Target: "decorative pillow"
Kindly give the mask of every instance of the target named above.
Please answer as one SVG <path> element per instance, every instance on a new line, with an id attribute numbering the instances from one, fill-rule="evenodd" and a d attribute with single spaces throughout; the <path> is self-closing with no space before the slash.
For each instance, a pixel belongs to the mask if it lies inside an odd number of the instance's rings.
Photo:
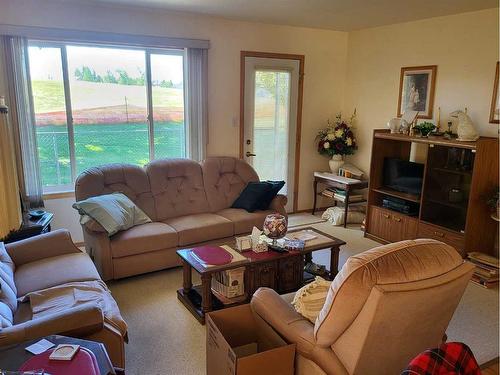
<path id="1" fill-rule="evenodd" d="M 14 281 L 14 264 L 6 250 L 3 243 L 0 241 L 0 328 L 3 328 L 11 326 L 13 321 L 13 315 L 17 309 L 17 290 Z"/>
<path id="2" fill-rule="evenodd" d="M 97 221 L 107 232 L 110 237 L 119 231 L 125 230 L 134 226 L 151 222 L 151 219 L 125 195 L 121 193 L 113 193 L 89 198 L 85 200 L 74 203 L 73 206 L 82 215 L 81 220 L 86 220 L 85 215 Z"/>
<path id="3" fill-rule="evenodd" d="M 263 201 L 271 191 L 272 185 L 266 182 L 249 182 L 240 194 L 238 198 L 234 202 L 231 207 L 244 209 L 249 212 L 253 212 L 256 210 L 261 209 Z"/>
<path id="4" fill-rule="evenodd" d="M 325 302 L 331 283 L 332 282 L 317 276 L 314 281 L 306 285 L 297 291 L 293 300 L 292 304 L 297 312 L 314 324 Z"/>
<path id="5" fill-rule="evenodd" d="M 269 181 L 265 181 L 265 183 L 270 184 L 271 188 L 270 191 L 265 194 L 261 201 L 259 209 L 263 210 L 267 210 L 269 207 L 272 201 L 283 187 L 285 185 L 285 181 L 271 181 L 267 180 Z"/>

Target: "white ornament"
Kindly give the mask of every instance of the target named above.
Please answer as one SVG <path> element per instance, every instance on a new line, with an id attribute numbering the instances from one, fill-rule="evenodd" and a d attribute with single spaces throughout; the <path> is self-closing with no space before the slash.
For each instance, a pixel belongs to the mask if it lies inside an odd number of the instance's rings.
<path id="1" fill-rule="evenodd" d="M 479 135 L 475 129 L 473 123 L 471 119 L 463 110 L 457 110 L 449 114 L 453 117 L 458 118 L 458 122 L 457 131 L 458 136 L 457 141 L 474 141 L 478 139 Z"/>

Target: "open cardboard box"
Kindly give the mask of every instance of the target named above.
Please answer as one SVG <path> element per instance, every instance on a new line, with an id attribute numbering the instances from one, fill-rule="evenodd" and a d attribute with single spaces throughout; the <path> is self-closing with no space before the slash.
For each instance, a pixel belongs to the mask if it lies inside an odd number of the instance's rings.
<path id="1" fill-rule="evenodd" d="M 248 375 L 255 374 L 294 375 L 295 344 L 288 345 L 277 333 L 264 323 L 260 317 L 254 315 L 249 304 L 246 304 L 206 314 L 207 338 L 207 375 Z"/>

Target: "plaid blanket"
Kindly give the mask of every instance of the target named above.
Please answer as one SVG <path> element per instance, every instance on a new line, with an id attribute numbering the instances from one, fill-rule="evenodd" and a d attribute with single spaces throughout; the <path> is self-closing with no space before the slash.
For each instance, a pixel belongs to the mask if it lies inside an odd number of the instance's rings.
<path id="1" fill-rule="evenodd" d="M 452 342 L 443 344 L 438 348 L 430 349 L 420 354 L 411 361 L 409 365 L 400 375 L 481 375 L 480 369 L 469 347 L 462 343 Z"/>

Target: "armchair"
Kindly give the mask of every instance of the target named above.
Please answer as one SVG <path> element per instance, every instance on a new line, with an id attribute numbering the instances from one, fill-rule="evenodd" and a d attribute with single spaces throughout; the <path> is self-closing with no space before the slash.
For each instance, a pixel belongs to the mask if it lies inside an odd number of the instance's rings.
<path id="1" fill-rule="evenodd" d="M 404 241 L 375 248 L 350 258 L 332 283 L 324 305 L 314 324 L 297 313 L 288 301 L 291 297 L 280 296 L 273 290 L 266 288 L 259 289 L 252 298 L 251 305 L 255 314 L 290 343 L 297 343 L 296 374 L 333 374 L 337 375 L 352 374 L 396 374 L 401 372 L 415 355 L 426 349 L 440 345 L 450 320 L 460 300 L 474 269 L 473 265 L 464 261 L 455 249 L 441 242 L 425 239 Z"/>
<path id="2" fill-rule="evenodd" d="M 108 312 L 103 306 L 117 306 L 110 294 L 104 297 L 108 303 L 102 305 L 94 301 L 71 307 L 34 319 L 29 303 L 18 303 L 16 298 L 21 298 L 29 293 L 72 283 L 83 283 L 100 281 L 99 275 L 89 256 L 75 246 L 67 230 L 58 230 L 3 246 L 0 241 L 0 283 L 5 292 L 0 294 L 0 346 L 6 346 L 55 334 L 60 334 L 102 342 L 105 346 L 112 362 L 115 366 L 123 368 L 125 364 L 125 355 L 124 344 L 126 340 L 126 326 L 121 319 L 119 311 Z"/>

